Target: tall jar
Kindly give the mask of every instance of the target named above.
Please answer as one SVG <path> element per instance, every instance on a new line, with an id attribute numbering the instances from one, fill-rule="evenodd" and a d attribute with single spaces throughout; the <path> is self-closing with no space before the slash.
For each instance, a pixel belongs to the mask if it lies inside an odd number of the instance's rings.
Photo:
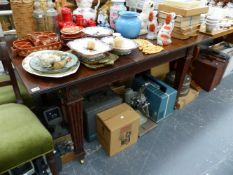
<path id="1" fill-rule="evenodd" d="M 138 13 L 136 12 L 127 11 L 124 11 L 120 12 L 120 15 L 116 22 L 116 31 L 122 35 L 123 37 L 128 38 L 135 38 L 139 35 L 141 27 L 141 22 L 138 17 Z"/>
<path id="2" fill-rule="evenodd" d="M 119 12 L 124 11 L 126 11 L 127 10 L 125 4 L 124 6 L 125 0 L 111 0 L 111 4 L 112 2 L 110 9 L 110 25 L 112 29 L 115 29 L 115 23 L 117 19 L 119 16 Z"/>
<path id="3" fill-rule="evenodd" d="M 35 30 L 38 32 L 45 31 L 46 29 L 45 14 L 41 7 L 41 5 L 39 0 L 35 0 L 34 5 L 33 17 L 34 17 Z"/>
<path id="4" fill-rule="evenodd" d="M 48 8 L 45 14 L 46 16 L 46 30 L 52 32 L 58 33 L 57 17 L 58 15 L 57 11 L 54 9 L 54 5 L 52 1 L 53 0 L 48 0 L 47 7 L 48 5 Z"/>

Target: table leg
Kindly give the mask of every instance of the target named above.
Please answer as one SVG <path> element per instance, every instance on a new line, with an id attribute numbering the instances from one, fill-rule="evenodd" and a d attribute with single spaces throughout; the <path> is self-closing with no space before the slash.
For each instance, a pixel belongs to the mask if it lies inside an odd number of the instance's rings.
<path id="1" fill-rule="evenodd" d="M 68 87 L 64 89 L 63 90 L 62 95 L 63 97 L 62 104 L 64 108 L 66 115 L 68 121 L 70 126 L 71 134 L 74 145 L 74 149 L 77 156 L 77 159 L 82 163 L 83 163 L 85 155 L 83 144 L 84 144 L 83 137 L 83 98 L 79 93 L 77 87 L 73 86 L 75 87 Z"/>
<path id="2" fill-rule="evenodd" d="M 193 48 L 188 48 L 190 49 L 187 49 L 186 53 L 186 57 L 182 58 L 178 60 L 177 59 L 176 73 L 174 85 L 174 88 L 178 89 L 177 90 L 177 99 L 178 101 L 183 84 L 185 77 L 185 76 L 188 72 L 192 58 L 193 58 L 192 52 L 193 50 Z"/>

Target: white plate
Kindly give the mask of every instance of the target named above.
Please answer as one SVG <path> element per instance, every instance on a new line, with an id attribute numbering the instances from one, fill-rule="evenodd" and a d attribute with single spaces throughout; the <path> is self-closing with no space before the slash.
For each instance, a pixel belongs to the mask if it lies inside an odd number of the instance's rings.
<path id="1" fill-rule="evenodd" d="M 42 73 L 31 68 L 29 62 L 30 64 L 30 61 L 33 57 L 29 55 L 29 56 L 26 57 L 22 62 L 22 66 L 24 70 L 31 74 L 36 75 L 42 77 L 56 78 L 60 78 L 68 76 L 72 74 L 76 73 L 80 65 L 80 62 L 77 63 L 77 66 L 75 66 L 70 69 L 66 72 L 58 73 L 54 74 Z"/>
<path id="2" fill-rule="evenodd" d="M 114 41 L 112 36 L 108 36 L 110 37 L 105 37 L 101 39 L 104 42 L 108 44 L 113 47 L 113 51 L 114 51 L 121 55 L 126 55 L 131 53 L 132 51 L 133 50 L 137 48 L 138 48 L 138 47 L 137 43 L 130 39 L 125 38 L 121 37 L 123 38 L 122 47 L 120 48 L 115 48 L 114 45 Z"/>
<path id="3" fill-rule="evenodd" d="M 94 27 L 88 27 L 83 29 L 82 31 L 89 36 L 94 37 L 103 37 L 112 35 L 114 32 L 113 30 L 105 27 L 101 27 L 98 26 Z"/>
<path id="4" fill-rule="evenodd" d="M 89 58 L 94 58 L 98 57 L 111 50 L 112 50 L 112 47 L 100 40 L 95 38 L 80 38 L 82 39 L 77 39 L 73 41 L 68 42 L 67 45 L 71 50 L 75 51 L 79 55 L 82 57 Z M 87 44 L 90 40 L 91 41 L 95 43 L 95 50 L 91 50 L 87 49 Z"/>

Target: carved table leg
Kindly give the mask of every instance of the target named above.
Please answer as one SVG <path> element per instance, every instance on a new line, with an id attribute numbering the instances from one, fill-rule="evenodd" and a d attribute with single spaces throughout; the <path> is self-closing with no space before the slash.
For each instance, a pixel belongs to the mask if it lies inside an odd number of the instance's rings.
<path id="1" fill-rule="evenodd" d="M 191 61 L 193 57 L 192 53 L 193 49 L 194 48 L 190 48 L 188 49 L 187 49 L 186 53 L 186 57 L 182 58 L 177 61 L 176 74 L 175 78 L 174 87 L 175 88 L 177 89 L 177 99 L 178 101 L 183 84 L 185 77 L 185 76 L 188 72 L 190 65 Z"/>
<path id="2" fill-rule="evenodd" d="M 81 163 L 83 163 L 85 155 L 83 144 L 84 144 L 83 137 L 83 99 L 81 95 L 79 93 L 77 87 L 73 86 L 74 87 L 68 87 L 64 89 L 62 94 L 63 96 L 63 102 L 62 100 L 63 105 L 66 115 L 68 121 L 70 126 L 71 134 L 74 145 L 74 149 L 78 159 Z"/>

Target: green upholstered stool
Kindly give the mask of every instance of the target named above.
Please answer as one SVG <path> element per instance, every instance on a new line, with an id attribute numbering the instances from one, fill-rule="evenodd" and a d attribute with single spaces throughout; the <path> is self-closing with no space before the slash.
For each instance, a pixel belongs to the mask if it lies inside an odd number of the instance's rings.
<path id="1" fill-rule="evenodd" d="M 11 103 L 15 103 L 16 102 L 16 98 L 14 93 L 13 88 L 10 84 L 9 86 L 0 87 L 0 105 L 3 104 Z M 22 83 L 18 82 L 19 90 L 20 88 L 20 93 L 24 101 L 27 106 L 32 106 L 33 102 L 33 100 L 32 98 L 28 93 L 26 89 Z M 8 80 L 10 79 L 8 75 L 4 74 L 0 75 L 0 82 L 4 80 Z"/>
<path id="2" fill-rule="evenodd" d="M 8 170 L 46 154 L 53 150 L 53 142 L 52 137 L 49 133 L 40 122 L 37 118 L 25 105 L 11 103 L 9 104 L 0 105 L 0 174 Z"/>

